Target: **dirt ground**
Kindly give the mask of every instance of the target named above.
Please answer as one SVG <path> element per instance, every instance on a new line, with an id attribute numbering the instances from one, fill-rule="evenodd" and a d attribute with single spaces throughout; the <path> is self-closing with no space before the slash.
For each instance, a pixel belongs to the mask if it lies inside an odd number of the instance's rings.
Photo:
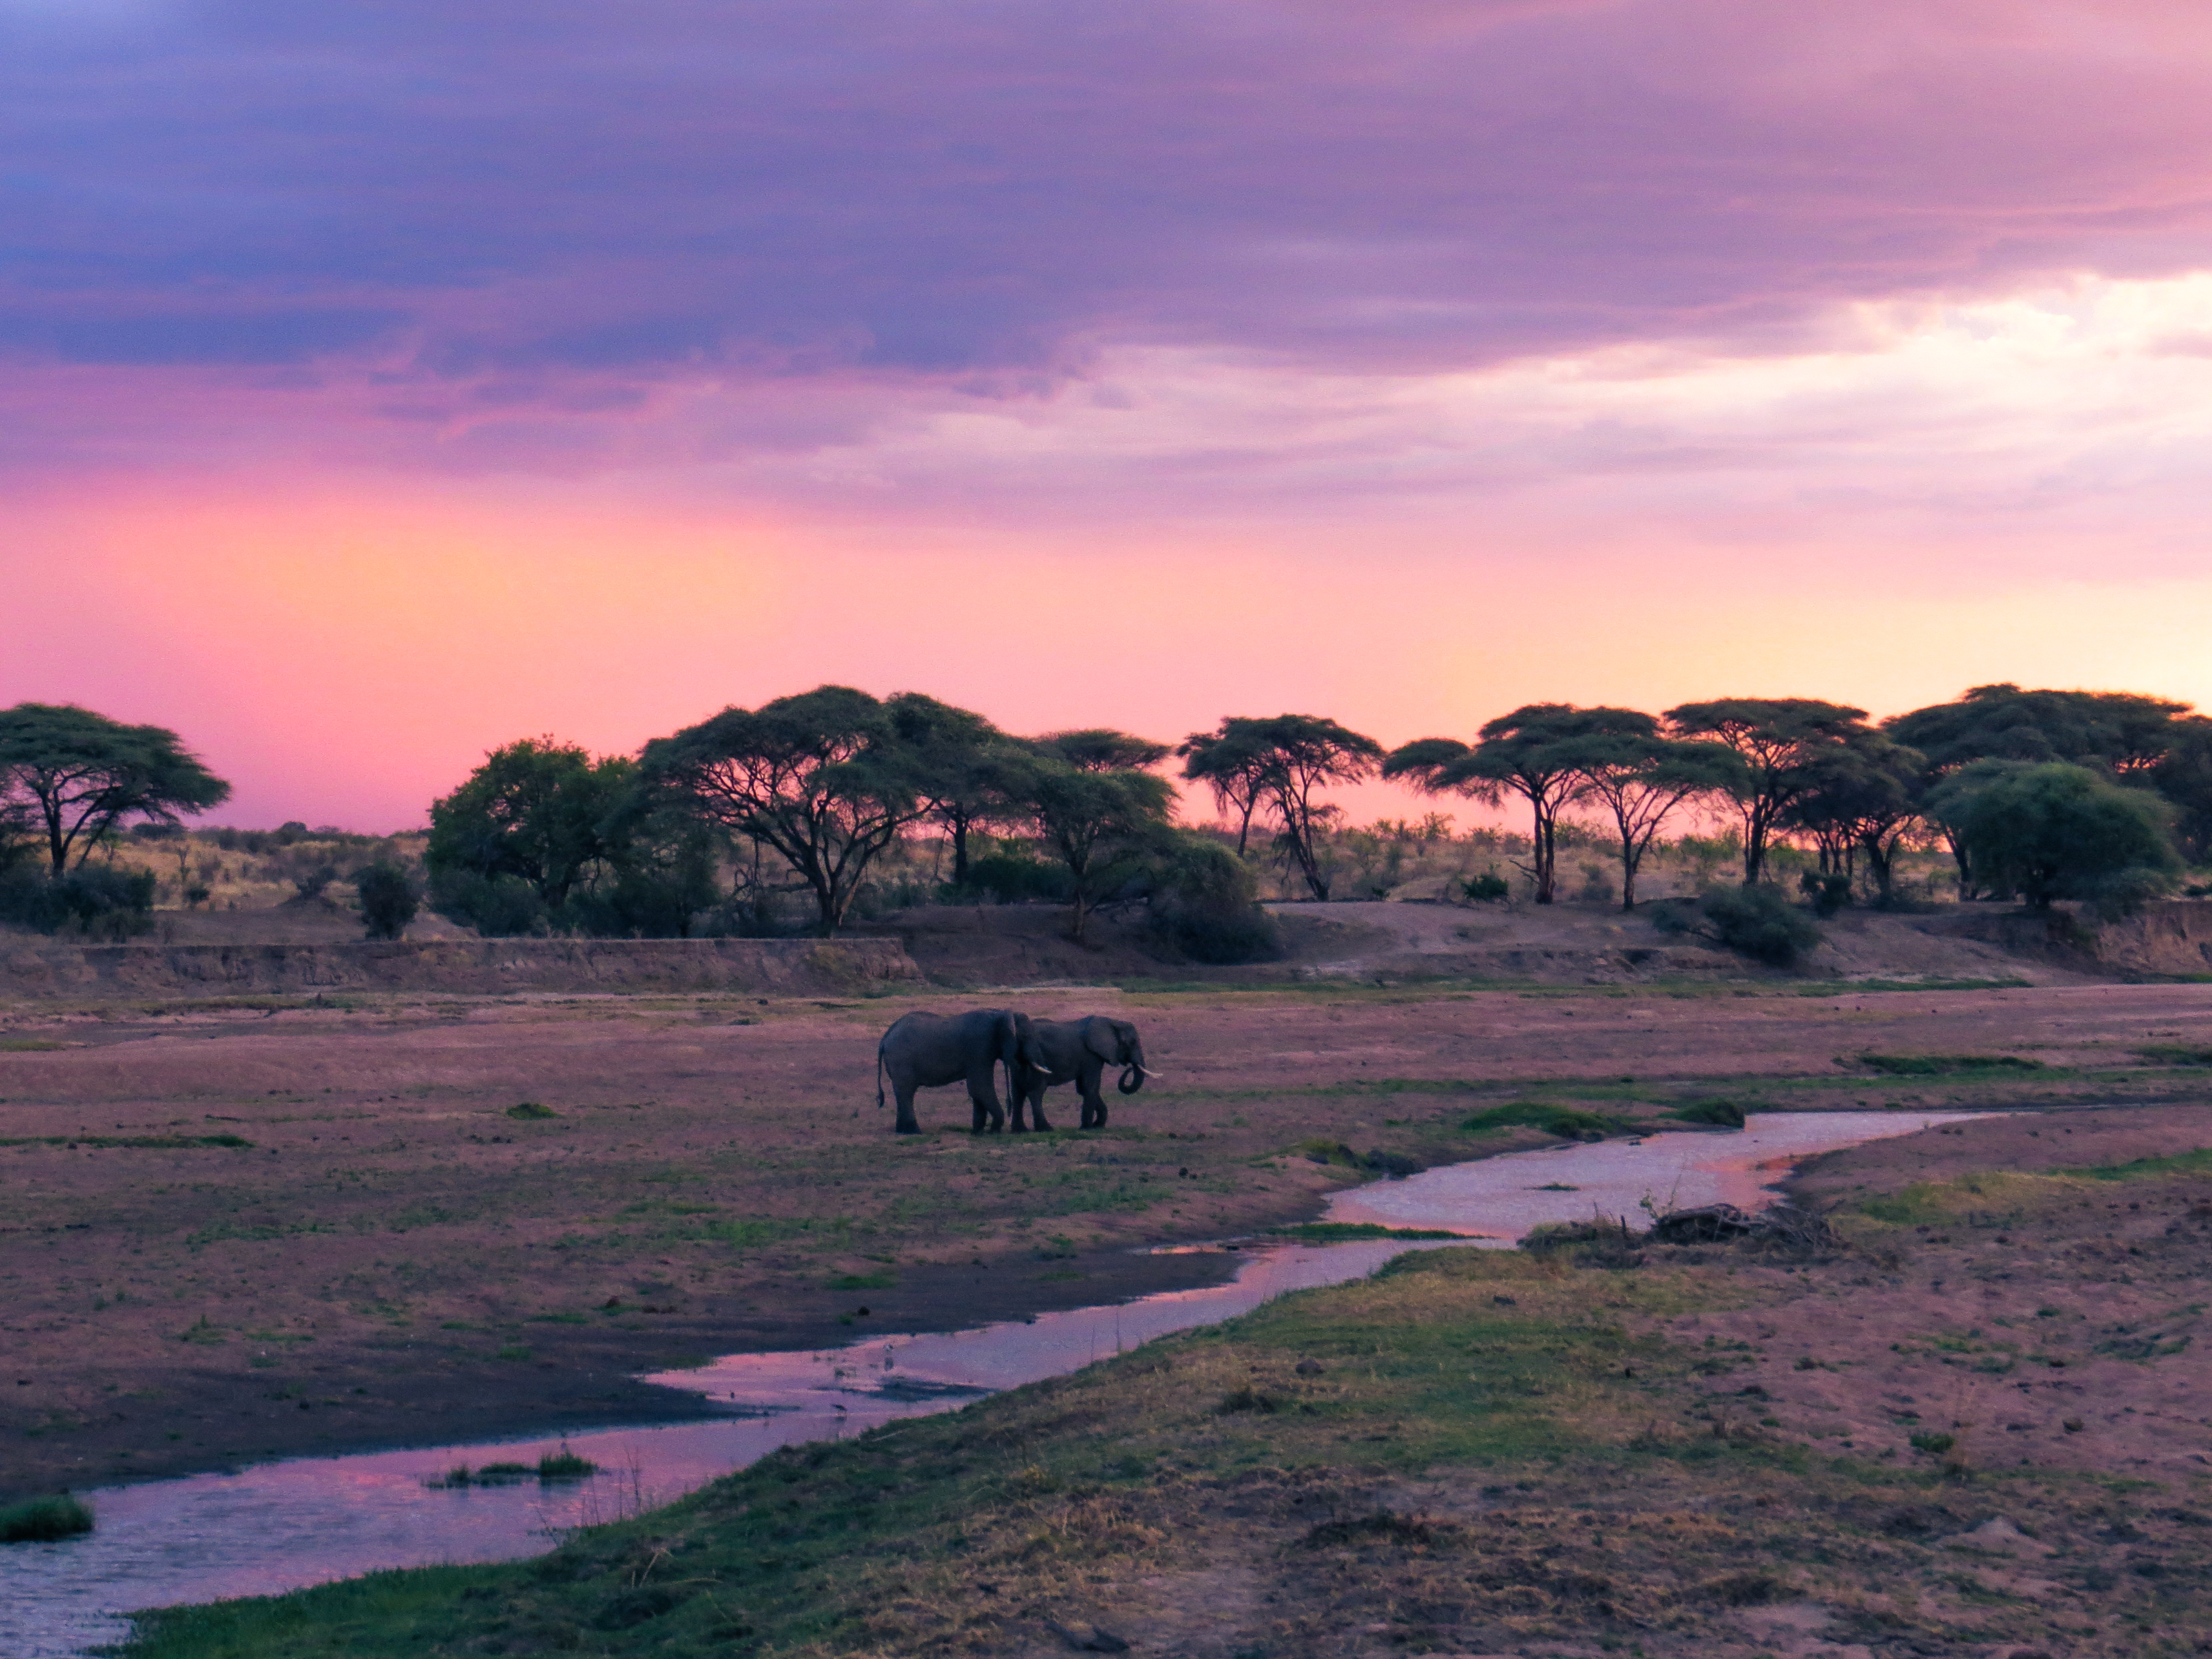
<path id="1" fill-rule="evenodd" d="M 0 1033 L 0 1492 L 79 1486 L 309 1450 L 458 1440 L 696 1411 L 696 1403 L 629 1382 L 629 1374 L 729 1352 L 848 1340 L 867 1330 L 943 1328 L 1189 1283 L 1220 1259 L 1132 1255 L 1144 1243 L 1231 1235 L 1308 1218 L 1355 1172 L 1300 1155 L 1306 1139 L 1432 1163 L 1543 1141 L 1536 1128 L 1470 1135 L 1458 1126 L 1492 1104 L 1559 1101 L 1632 1121 L 1719 1089 L 1756 1106 L 2174 1103 L 2193 1122 L 2212 1078 L 2143 1061 L 2143 1045 L 2212 1043 L 2212 997 L 2197 986 L 2084 986 L 1952 992 L 1513 993 L 1346 988 L 1164 993 L 1038 991 L 1006 998 L 1040 1015 L 1110 1011 L 1139 1022 L 1160 1082 L 1123 1101 L 1105 1133 L 971 1138 L 955 1091 L 924 1097 L 925 1135 L 896 1140 L 873 1103 L 873 1039 L 907 1007 L 977 1006 L 957 995 L 763 1003 L 754 998 L 465 998 L 15 1006 Z M 1864 1052 L 2011 1054 L 2044 1070 L 1885 1077 L 1851 1060 Z"/>

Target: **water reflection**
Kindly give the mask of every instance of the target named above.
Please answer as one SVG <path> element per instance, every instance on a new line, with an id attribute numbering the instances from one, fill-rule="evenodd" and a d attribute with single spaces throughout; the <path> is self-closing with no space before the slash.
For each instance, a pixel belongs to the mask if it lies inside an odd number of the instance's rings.
<path id="1" fill-rule="evenodd" d="M 875 1339 L 845 1349 L 729 1356 L 702 1369 L 659 1374 L 648 1380 L 702 1393 L 731 1415 L 712 1421 L 574 1435 L 565 1443 L 602 1468 L 587 1481 L 432 1489 L 424 1485 L 458 1463 L 532 1462 L 558 1443 L 538 1439 L 283 1462 L 226 1474 L 111 1488 L 88 1493 L 100 1525 L 88 1537 L 0 1551 L 0 1652 L 15 1659 L 68 1659 L 127 1633 L 119 1610 L 274 1593 L 386 1567 L 517 1559 L 550 1548 L 559 1533 L 660 1504 L 786 1444 L 841 1437 L 898 1419 L 951 1409 L 990 1392 L 1072 1371 L 1164 1334 L 1228 1319 L 1286 1292 L 1361 1278 L 1413 1244 L 1377 1240 L 1249 1250 L 1233 1283 L 959 1331 Z M 1459 1231 L 1477 1244 L 1507 1246 L 1536 1224 L 1607 1214 L 1641 1225 L 1645 1196 L 1662 1206 L 1723 1201 L 1756 1209 L 1788 1165 L 1809 1154 L 1977 1115 L 1756 1115 L 1741 1134 L 1674 1134 L 1509 1155 L 1346 1192 L 1330 1203 L 1329 1219 Z"/>

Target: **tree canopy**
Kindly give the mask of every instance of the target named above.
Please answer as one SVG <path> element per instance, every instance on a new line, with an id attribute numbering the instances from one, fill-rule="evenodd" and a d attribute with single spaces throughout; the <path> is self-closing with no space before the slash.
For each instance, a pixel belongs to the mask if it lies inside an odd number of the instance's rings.
<path id="1" fill-rule="evenodd" d="M 173 825 L 184 813 L 197 814 L 228 799 L 232 786 L 210 771 L 173 731 L 153 725 L 127 726 L 79 707 L 27 702 L 0 711 L 0 796 L 44 838 L 52 877 L 59 879 L 74 855 L 80 866 L 93 850 L 130 818 Z"/>
<path id="2" fill-rule="evenodd" d="M 1744 884 L 1755 885 L 1763 877 L 1768 842 L 1792 803 L 1816 783 L 1819 775 L 1813 763 L 1822 755 L 1864 731 L 1864 710 L 1816 700 L 1729 698 L 1681 705 L 1666 712 L 1665 719 L 1679 736 L 1720 743 L 1735 755 L 1740 769 L 1726 792 L 1735 800 L 1741 823 Z"/>
<path id="3" fill-rule="evenodd" d="M 754 838 L 786 860 L 816 900 L 819 932 L 827 936 L 841 927 L 871 863 L 908 828 L 933 810 L 923 754 L 902 738 L 893 708 L 863 690 L 827 684 L 748 710 L 735 707 L 646 746 L 640 762 L 640 783 L 725 833 Z"/>
<path id="4" fill-rule="evenodd" d="M 636 763 L 618 756 L 595 760 L 585 749 L 547 737 L 520 740 L 493 751 L 453 793 L 432 802 L 425 864 L 433 874 L 464 870 L 490 879 L 517 878 L 549 908 L 560 908 L 591 865 L 607 860 L 614 850 L 607 823 L 629 788 Z"/>
<path id="5" fill-rule="evenodd" d="M 1943 775 L 1978 759 L 2001 759 L 2027 763 L 2064 762 L 2122 775 L 2148 771 L 2158 765 L 2171 744 L 2177 720 L 2190 712 L 2191 704 L 2131 693 L 2022 689 L 2013 684 L 1972 687 L 1955 702 L 1917 709 L 1883 722 L 1883 728 L 1894 740 L 1922 751 L 1931 771 Z"/>
<path id="6" fill-rule="evenodd" d="M 1573 799 L 1583 805 L 1597 804 L 1611 819 L 1620 844 L 1623 873 L 1621 908 L 1635 908 L 1638 871 L 1655 838 L 1668 817 L 1691 799 L 1725 789 L 1738 774 L 1734 756 L 1722 745 L 1669 738 L 1653 716 L 1630 709 L 1602 708 L 1580 711 L 1590 719 L 1590 730 L 1562 740 L 1559 757 L 1582 782 Z"/>
<path id="7" fill-rule="evenodd" d="M 2180 864 L 2167 835 L 2171 808 L 2147 790 L 2123 787 L 2096 770 L 2063 763 L 2031 763 L 1986 759 L 1970 763 L 1942 783 L 1930 795 L 1927 811 L 1956 833 L 1984 879 L 2018 892 L 2032 908 L 2047 909 L 2057 898 L 2088 899 L 2116 908 L 2165 887 Z"/>
<path id="8" fill-rule="evenodd" d="M 1215 733 L 1187 740 L 1185 776 L 1214 786 L 1242 775 L 1249 781 L 1243 787 L 1256 791 L 1256 804 L 1271 813 L 1277 825 L 1277 845 L 1316 900 L 1328 899 L 1332 874 L 1321 855 L 1318 834 L 1334 810 L 1314 797 L 1327 784 L 1358 782 L 1374 775 L 1384 753 L 1379 743 L 1324 717 L 1286 713 L 1271 718 L 1228 717 Z M 1218 799 L 1231 799 L 1217 787 Z"/>
<path id="9" fill-rule="evenodd" d="M 1919 817 L 1917 784 L 1925 765 L 1924 757 L 1878 731 L 1846 731 L 1842 741 L 1814 750 L 1804 764 L 1804 787 L 1784 810 L 1780 822 L 1813 835 L 1821 851 L 1823 866 L 1847 878 L 1854 873 L 1854 855 L 1864 854 L 1885 905 L 1894 899 L 1894 861 L 1899 845 Z"/>
<path id="10" fill-rule="evenodd" d="M 1427 793 L 1455 793 L 1494 804 L 1512 793 L 1528 801 L 1532 812 L 1531 861 L 1528 867 L 1538 904 L 1554 902 L 1558 825 L 1560 812 L 1590 786 L 1585 766 L 1607 756 L 1606 740 L 1646 743 L 1656 738 L 1656 724 L 1650 716 L 1630 710 L 1557 704 L 1525 705 L 1481 726 L 1473 746 L 1452 738 L 1425 738 L 1393 750 L 1382 767 L 1384 778 L 1407 778 Z"/>
<path id="11" fill-rule="evenodd" d="M 1135 768 L 1104 770 L 1079 766 L 1048 755 L 1038 755 L 1013 770 L 1011 791 L 1040 839 L 1066 867 L 1071 878 L 1072 934 L 1081 940 L 1091 910 L 1124 884 L 1167 832 L 1173 791 L 1166 781 Z"/>

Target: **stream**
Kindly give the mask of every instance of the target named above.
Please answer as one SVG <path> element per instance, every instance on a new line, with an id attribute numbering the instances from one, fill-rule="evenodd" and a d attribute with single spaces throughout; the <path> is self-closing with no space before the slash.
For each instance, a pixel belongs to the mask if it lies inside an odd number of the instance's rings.
<path id="1" fill-rule="evenodd" d="M 647 1381 L 702 1393 L 729 1414 L 707 1421 L 306 1460 L 81 1492 L 97 1516 L 97 1530 L 79 1539 L 0 1547 L 0 1651 L 16 1659 L 70 1659 L 128 1636 L 127 1609 L 276 1593 L 388 1567 L 513 1559 L 550 1550 L 564 1533 L 661 1505 L 786 1444 L 848 1436 L 896 1419 L 953 1409 L 992 1392 L 1074 1370 L 1160 1336 L 1234 1317 L 1289 1291 L 1362 1279 L 1397 1254 L 1441 1244 L 1376 1238 L 1322 1246 L 1222 1244 L 1245 1258 L 1232 1282 L 948 1333 L 871 1337 L 846 1348 L 735 1355 Z M 1680 1133 L 1511 1153 L 1344 1191 L 1330 1200 L 1328 1220 L 1455 1231 L 1468 1243 L 1508 1248 L 1537 1224 L 1603 1216 L 1648 1226 L 1648 1204 L 1662 1210 L 1723 1202 L 1755 1211 L 1794 1164 L 1813 1154 L 1982 1115 L 1970 1113 L 1753 1114 L 1741 1133 Z M 599 1468 L 583 1480 L 432 1486 L 455 1465 L 535 1462 L 564 1445 Z"/>

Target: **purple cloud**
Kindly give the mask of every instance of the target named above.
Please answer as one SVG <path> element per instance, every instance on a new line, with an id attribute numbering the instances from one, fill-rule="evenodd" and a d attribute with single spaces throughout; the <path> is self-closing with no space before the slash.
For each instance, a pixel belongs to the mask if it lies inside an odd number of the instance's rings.
<path id="1" fill-rule="evenodd" d="M 1023 392 L 1082 372 L 1103 346 L 1138 343 L 1228 350 L 1322 370 L 1429 372 L 1631 338 L 1673 337 L 1751 351 L 1799 341 L 1839 300 L 1996 291 L 2053 272 L 2156 275 L 2206 264 L 2212 218 L 2196 179 L 2212 123 L 2205 50 L 2185 12 L 2160 3 L 2020 6 L 1873 0 L 1841 14 L 1737 0 L 1337 4 L 1148 0 L 1093 9 L 1030 0 L 839 0 L 301 7 L 258 0 L 82 11 L 1 6 L 0 362 L 245 374 L 257 405 L 283 391 L 269 372 L 301 369 L 301 388 L 353 388 L 356 416 L 419 427 L 521 410 L 562 421 L 632 410 L 655 388 L 700 381 L 883 379 Z"/>

